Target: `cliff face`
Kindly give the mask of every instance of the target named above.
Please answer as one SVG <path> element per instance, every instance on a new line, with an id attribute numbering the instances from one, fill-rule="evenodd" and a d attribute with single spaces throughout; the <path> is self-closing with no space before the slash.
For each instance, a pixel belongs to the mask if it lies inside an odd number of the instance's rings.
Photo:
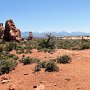
<path id="1" fill-rule="evenodd" d="M 3 23 L 0 23 L 0 38 L 2 38 L 4 33 L 4 30 Z"/>
<path id="2" fill-rule="evenodd" d="M 6 41 L 14 40 L 19 41 L 23 38 L 21 38 L 21 33 L 19 29 L 17 29 L 13 21 L 13 20 L 10 19 L 6 21 L 5 26 L 4 34 L 3 39 Z"/>

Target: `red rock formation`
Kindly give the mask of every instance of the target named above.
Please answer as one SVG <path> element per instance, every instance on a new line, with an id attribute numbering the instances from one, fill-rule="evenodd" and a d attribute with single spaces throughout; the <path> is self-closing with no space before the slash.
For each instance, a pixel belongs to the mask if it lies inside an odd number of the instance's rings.
<path id="1" fill-rule="evenodd" d="M 0 23 L 0 38 L 4 37 L 3 36 L 4 30 L 3 23 Z"/>
<path id="2" fill-rule="evenodd" d="M 31 40 L 33 37 L 33 35 L 31 31 L 30 30 L 28 40 Z"/>
<path id="3" fill-rule="evenodd" d="M 13 20 L 10 19 L 6 21 L 5 26 L 4 34 L 3 39 L 6 41 L 14 40 L 19 41 L 23 38 L 21 38 L 21 33 L 19 29 L 17 29 L 13 21 Z"/>

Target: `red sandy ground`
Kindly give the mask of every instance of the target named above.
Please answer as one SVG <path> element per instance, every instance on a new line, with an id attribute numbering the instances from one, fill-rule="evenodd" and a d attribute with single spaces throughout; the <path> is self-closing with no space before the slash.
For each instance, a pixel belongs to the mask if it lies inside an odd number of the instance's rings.
<path id="1" fill-rule="evenodd" d="M 33 73 L 33 71 L 35 64 L 27 65 L 22 65 L 21 63 L 19 64 L 18 65 L 15 70 L 14 70 L 8 74 L 2 75 L 0 77 L 0 90 L 8 90 L 9 86 L 11 86 L 15 88 L 15 90 L 90 90 L 90 48 L 89 50 L 75 51 L 59 49 L 55 51 L 56 52 L 52 54 L 41 52 L 37 52 L 37 50 L 33 50 L 31 54 L 28 54 L 24 56 L 29 56 L 41 59 L 42 60 L 47 60 L 53 58 L 57 58 L 55 57 L 60 56 L 64 54 L 70 55 L 72 58 L 72 62 L 69 64 L 58 64 L 59 68 L 60 68 L 59 72 L 45 72 L 43 68 L 40 72 L 36 73 Z M 10 77 L 10 79 L 11 81 L 7 83 L 3 84 L 1 84 L 1 78 L 5 76 L 6 77 Z M 15 54 L 15 51 L 10 52 L 14 54 Z M 33 86 L 37 86 L 37 88 L 33 88 Z M 22 55 L 17 55 L 20 57 L 22 57 Z M 29 75 L 24 75 L 24 74 L 28 74 Z"/>

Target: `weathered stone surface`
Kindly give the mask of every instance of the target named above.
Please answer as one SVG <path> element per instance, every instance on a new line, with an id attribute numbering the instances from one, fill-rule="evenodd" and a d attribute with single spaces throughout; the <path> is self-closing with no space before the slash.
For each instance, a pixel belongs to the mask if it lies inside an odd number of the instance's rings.
<path id="1" fill-rule="evenodd" d="M 4 30 L 3 23 L 0 23 L 0 38 L 4 37 L 3 36 Z"/>
<path id="2" fill-rule="evenodd" d="M 28 40 L 32 40 L 33 39 L 33 35 L 31 31 L 30 30 Z"/>
<path id="3" fill-rule="evenodd" d="M 23 38 L 21 38 L 21 33 L 19 29 L 17 29 L 13 21 L 13 20 L 10 19 L 6 21 L 5 26 L 4 34 L 3 39 L 6 41 L 14 40 L 19 41 Z"/>

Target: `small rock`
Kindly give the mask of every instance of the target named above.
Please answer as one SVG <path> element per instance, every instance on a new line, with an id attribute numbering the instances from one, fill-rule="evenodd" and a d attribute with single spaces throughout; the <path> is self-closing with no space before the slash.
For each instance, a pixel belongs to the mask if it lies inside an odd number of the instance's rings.
<path id="1" fill-rule="evenodd" d="M 2 80 L 2 84 L 9 82 L 11 81 L 9 80 Z"/>
<path id="2" fill-rule="evenodd" d="M 43 83 L 41 80 L 40 83 Z"/>
<path id="3" fill-rule="evenodd" d="M 42 85 L 40 85 L 35 89 L 38 90 L 45 90 L 45 86 L 41 84 Z"/>
<path id="4" fill-rule="evenodd" d="M 67 78 L 65 80 L 69 81 L 71 80 Z"/>
<path id="5" fill-rule="evenodd" d="M 24 73 L 24 75 L 28 75 L 30 73 Z"/>
<path id="6" fill-rule="evenodd" d="M 33 88 L 37 88 L 37 86 L 33 86 Z"/>
<path id="7" fill-rule="evenodd" d="M 57 84 L 54 84 L 54 86 L 57 86 Z"/>
<path id="8" fill-rule="evenodd" d="M 81 88 L 76 88 L 79 89 Z"/>
<path id="9" fill-rule="evenodd" d="M 9 90 L 15 90 L 15 85 L 10 85 L 9 88 Z"/>

